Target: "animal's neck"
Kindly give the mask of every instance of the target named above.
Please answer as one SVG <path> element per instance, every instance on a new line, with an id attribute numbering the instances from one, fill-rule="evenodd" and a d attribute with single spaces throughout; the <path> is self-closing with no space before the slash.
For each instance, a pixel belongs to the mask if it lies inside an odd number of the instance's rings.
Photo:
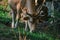
<path id="1" fill-rule="evenodd" d="M 27 0 L 26 3 L 26 7 L 27 7 L 30 14 L 32 13 L 31 8 L 31 0 Z"/>
<path id="2" fill-rule="evenodd" d="M 31 15 L 36 15 L 35 6 L 35 0 L 26 0 L 26 4 L 25 5 L 27 9 L 27 13 Z M 23 2 L 23 1 L 22 0 L 22 2 Z"/>

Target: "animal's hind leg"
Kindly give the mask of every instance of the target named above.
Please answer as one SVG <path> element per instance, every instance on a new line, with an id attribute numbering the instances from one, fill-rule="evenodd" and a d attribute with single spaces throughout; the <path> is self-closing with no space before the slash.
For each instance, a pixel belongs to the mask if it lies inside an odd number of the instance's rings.
<path id="1" fill-rule="evenodd" d="M 27 31 L 28 23 L 28 21 L 26 21 L 25 24 L 25 31 Z"/>
<path id="2" fill-rule="evenodd" d="M 15 29 L 17 27 L 19 20 L 19 14 L 18 12 L 16 18 Z"/>
<path id="3" fill-rule="evenodd" d="M 20 11 L 21 13 L 20 8 L 20 4 L 18 4 L 17 7 L 17 14 L 16 19 L 15 28 L 16 28 L 18 24 L 20 17 L 19 19 L 20 15 Z"/>
<path id="4" fill-rule="evenodd" d="M 15 26 L 15 29 L 18 25 L 19 19 L 19 14 L 17 14 Z"/>

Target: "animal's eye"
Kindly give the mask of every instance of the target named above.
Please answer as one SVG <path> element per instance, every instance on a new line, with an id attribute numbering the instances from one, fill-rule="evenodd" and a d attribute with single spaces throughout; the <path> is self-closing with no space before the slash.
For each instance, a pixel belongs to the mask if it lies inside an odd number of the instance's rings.
<path id="1" fill-rule="evenodd" d="M 43 11 L 41 11 L 40 14 L 43 15 L 44 15 Z"/>
<path id="2" fill-rule="evenodd" d="M 43 11 L 40 12 L 43 13 Z"/>
<path id="3" fill-rule="evenodd" d="M 40 13 L 40 16 L 45 16 L 44 12 L 42 10 Z"/>

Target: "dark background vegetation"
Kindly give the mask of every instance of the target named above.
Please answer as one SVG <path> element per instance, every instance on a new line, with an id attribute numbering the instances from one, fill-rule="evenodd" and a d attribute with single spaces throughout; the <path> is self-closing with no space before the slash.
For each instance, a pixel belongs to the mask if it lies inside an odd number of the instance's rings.
<path id="1" fill-rule="evenodd" d="M 48 18 L 48 28 L 46 29 L 43 27 L 41 30 L 34 33 L 25 32 L 24 29 L 24 24 L 23 23 L 19 23 L 19 26 L 17 28 L 13 29 L 11 29 L 10 25 L 11 27 L 11 14 L 10 16 L 9 11 L 10 9 L 8 5 L 7 10 L 4 10 L 4 6 L 0 5 L 0 40 L 19 40 L 19 34 L 24 35 L 26 35 L 27 39 L 28 40 L 28 39 L 33 40 L 60 40 L 60 3 L 59 5 L 60 2 L 59 1 L 54 3 L 54 9 L 55 7 L 54 12 L 54 17 L 52 17 Z M 53 23 L 51 25 L 50 22 L 53 21 Z M 50 0 L 50 1 L 51 1 L 52 0 Z M 58 4 L 58 5 L 57 6 L 57 4 Z"/>

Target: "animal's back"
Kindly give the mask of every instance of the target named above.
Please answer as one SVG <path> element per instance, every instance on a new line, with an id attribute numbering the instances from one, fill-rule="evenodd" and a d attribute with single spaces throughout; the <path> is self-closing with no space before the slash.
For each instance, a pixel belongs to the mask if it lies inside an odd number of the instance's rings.
<path id="1" fill-rule="evenodd" d="M 8 0 L 8 5 L 9 3 L 10 7 L 15 9 L 17 5 L 17 4 L 21 2 L 21 0 Z"/>

